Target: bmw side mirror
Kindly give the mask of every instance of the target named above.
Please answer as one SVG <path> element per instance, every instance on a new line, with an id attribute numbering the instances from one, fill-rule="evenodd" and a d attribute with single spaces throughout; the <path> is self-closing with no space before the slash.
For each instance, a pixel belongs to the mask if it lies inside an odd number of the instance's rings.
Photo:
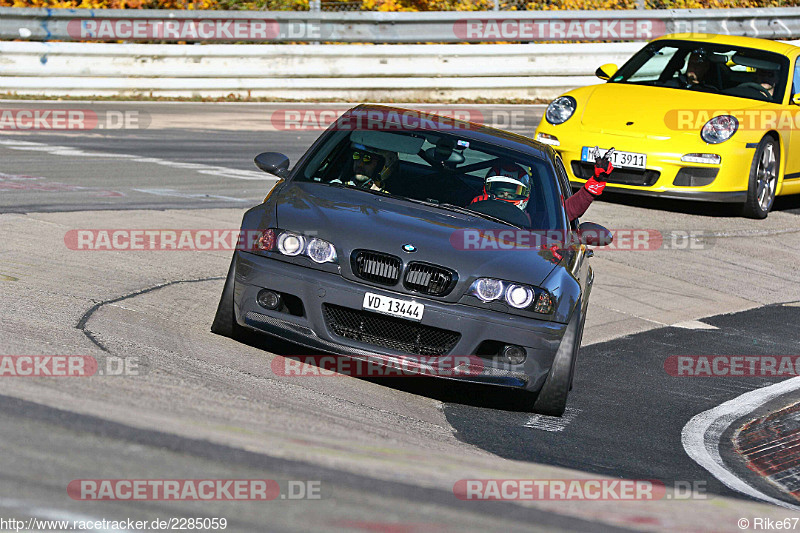
<path id="1" fill-rule="evenodd" d="M 595 75 L 599 78 L 603 80 L 608 80 L 616 73 L 618 69 L 617 65 L 609 63 L 610 64 L 605 64 L 600 67 L 595 71 Z"/>
<path id="2" fill-rule="evenodd" d="M 288 172 L 290 161 L 286 155 L 275 152 L 266 152 L 258 155 L 254 158 L 255 165 L 262 171 L 275 175 L 282 178 L 286 176 Z"/>
<path id="3" fill-rule="evenodd" d="M 590 222 L 585 222 L 580 224 L 578 231 L 580 242 L 582 244 L 590 246 L 606 246 L 612 243 L 613 239 L 612 233 L 606 227 Z"/>

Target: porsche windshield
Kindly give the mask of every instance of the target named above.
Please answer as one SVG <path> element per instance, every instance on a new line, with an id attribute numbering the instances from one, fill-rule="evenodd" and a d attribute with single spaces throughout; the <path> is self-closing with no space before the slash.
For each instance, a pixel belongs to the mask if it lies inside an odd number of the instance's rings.
<path id="1" fill-rule="evenodd" d="M 504 149 L 495 145 L 460 137 L 457 131 L 389 131 L 355 130 L 334 132 L 309 160 L 296 179 L 331 186 L 345 187 L 374 194 L 385 194 L 447 210 L 468 211 L 476 216 L 499 220 L 518 227 L 540 229 L 563 229 L 563 215 L 560 190 L 550 162 L 542 158 Z"/>
<path id="2" fill-rule="evenodd" d="M 780 103 L 785 89 L 788 76 L 789 62 L 787 57 L 777 54 L 749 48 L 685 41 L 665 40 L 651 43 L 635 55 L 610 79 L 608 83 L 621 83 L 656 86 L 695 91 Z"/>

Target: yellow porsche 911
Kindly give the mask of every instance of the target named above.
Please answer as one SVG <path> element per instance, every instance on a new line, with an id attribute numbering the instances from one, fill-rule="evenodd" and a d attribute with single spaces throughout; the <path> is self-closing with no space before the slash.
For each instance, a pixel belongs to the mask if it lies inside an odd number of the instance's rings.
<path id="1" fill-rule="evenodd" d="M 561 156 L 574 186 L 580 186 L 592 176 L 596 145 L 601 154 L 614 147 L 614 171 L 605 190 L 670 198 L 742 203 L 745 216 L 766 218 L 777 195 L 800 194 L 800 47 L 762 39 L 714 35 L 699 38 L 688 34 L 673 34 L 650 42 L 620 68 L 612 64 L 602 65 L 595 74 L 607 83 L 578 88 L 553 100 L 535 133 L 536 140 L 551 145 Z"/>

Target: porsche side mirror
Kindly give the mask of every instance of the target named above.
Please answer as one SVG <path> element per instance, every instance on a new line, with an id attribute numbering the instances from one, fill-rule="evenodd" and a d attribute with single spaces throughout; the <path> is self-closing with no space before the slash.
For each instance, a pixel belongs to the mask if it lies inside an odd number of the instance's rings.
<path id="1" fill-rule="evenodd" d="M 257 155 L 254 159 L 255 164 L 260 170 L 280 177 L 284 177 L 288 174 L 288 170 L 290 162 L 289 158 L 283 154 L 275 152 L 267 152 Z"/>
<path id="2" fill-rule="evenodd" d="M 595 71 L 595 75 L 599 78 L 603 80 L 609 80 L 618 70 L 617 65 L 609 63 L 601 66 Z"/>
<path id="3" fill-rule="evenodd" d="M 585 222 L 580 224 L 578 231 L 580 242 L 582 244 L 590 246 L 606 246 L 612 243 L 613 239 L 613 235 L 606 227 L 590 222 Z"/>
<path id="4" fill-rule="evenodd" d="M 791 102 L 796 105 L 800 105 L 800 94 L 794 94 L 791 99 Z"/>

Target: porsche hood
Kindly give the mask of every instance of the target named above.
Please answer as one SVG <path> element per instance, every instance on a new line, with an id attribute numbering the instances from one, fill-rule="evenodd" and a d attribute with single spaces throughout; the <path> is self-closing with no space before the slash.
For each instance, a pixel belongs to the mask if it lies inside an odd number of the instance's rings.
<path id="1" fill-rule="evenodd" d="M 686 134 L 696 136 L 707 120 L 717 115 L 769 106 L 769 103 L 729 96 L 671 88 L 643 86 L 634 84 L 607 83 L 591 87 L 591 93 L 578 100 L 579 107 L 576 111 L 585 130 L 594 132 L 657 140 L 666 139 Z"/>

